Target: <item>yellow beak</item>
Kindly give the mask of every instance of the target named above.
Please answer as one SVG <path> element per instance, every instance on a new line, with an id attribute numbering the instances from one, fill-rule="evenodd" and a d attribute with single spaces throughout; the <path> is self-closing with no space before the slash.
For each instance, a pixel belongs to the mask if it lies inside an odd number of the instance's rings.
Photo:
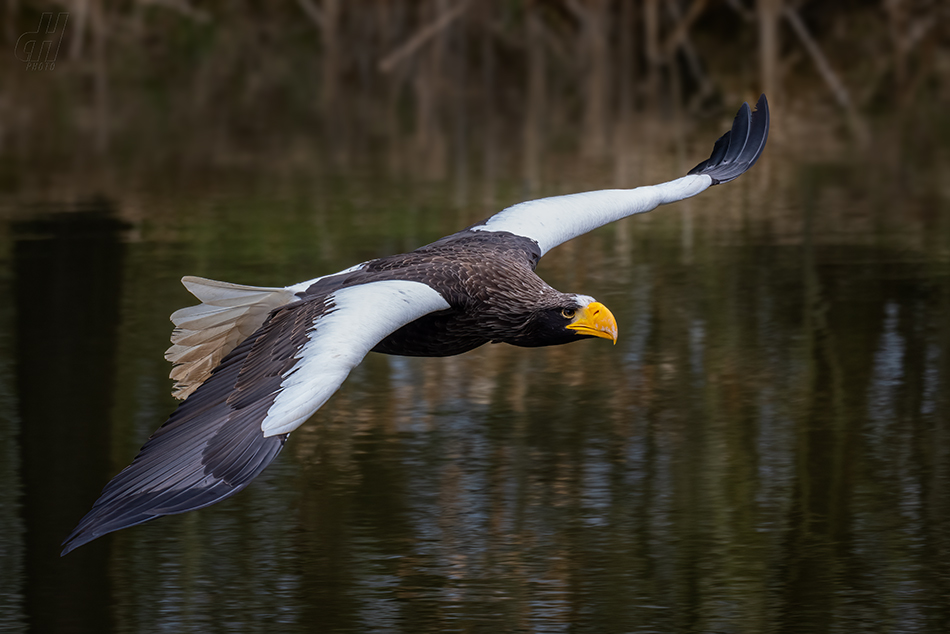
<path id="1" fill-rule="evenodd" d="M 618 333 L 618 328 L 615 318 L 606 306 L 598 302 L 593 302 L 579 310 L 575 321 L 565 328 L 577 330 L 581 334 L 610 339 L 616 344 Z"/>

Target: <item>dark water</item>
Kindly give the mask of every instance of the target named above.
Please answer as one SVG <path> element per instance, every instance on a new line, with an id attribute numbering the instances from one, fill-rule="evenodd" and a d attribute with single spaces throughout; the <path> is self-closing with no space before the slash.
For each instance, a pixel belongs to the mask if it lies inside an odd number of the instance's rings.
<path id="1" fill-rule="evenodd" d="M 785 165 L 776 161 L 724 188 L 575 240 L 546 257 L 539 271 L 554 287 L 593 295 L 613 309 L 622 330 L 616 347 L 598 340 L 538 351 L 492 345 L 455 359 L 411 359 L 370 355 L 323 410 L 292 436 L 279 460 L 244 492 L 218 506 L 119 532 L 59 559 L 59 542 L 173 407 L 165 359 L 172 310 L 192 302 L 177 279 L 191 273 L 247 284 L 285 285 L 375 256 L 414 248 L 488 214 L 481 204 L 454 205 L 451 191 L 355 178 L 289 181 L 269 185 L 226 180 L 192 191 L 135 189 L 77 201 L 65 195 L 7 197 L 0 224 L 0 632 L 944 632 L 950 628 L 950 196 L 938 187 L 869 194 L 867 175 L 830 166 Z"/>

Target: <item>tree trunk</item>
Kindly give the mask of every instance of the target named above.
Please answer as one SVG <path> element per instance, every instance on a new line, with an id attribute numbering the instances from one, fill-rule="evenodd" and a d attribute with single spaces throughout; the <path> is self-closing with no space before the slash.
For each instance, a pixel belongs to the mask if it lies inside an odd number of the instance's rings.
<path id="1" fill-rule="evenodd" d="M 759 32 L 760 66 L 760 74 L 761 88 L 773 102 L 779 100 L 780 83 L 779 76 L 779 40 L 778 27 L 782 9 L 782 0 L 757 0 Z"/>

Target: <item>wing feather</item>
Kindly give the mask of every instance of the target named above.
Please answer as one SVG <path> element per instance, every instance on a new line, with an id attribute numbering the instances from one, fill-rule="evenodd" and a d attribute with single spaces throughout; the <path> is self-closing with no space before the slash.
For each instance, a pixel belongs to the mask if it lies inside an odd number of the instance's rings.
<path id="1" fill-rule="evenodd" d="M 64 542 L 63 554 L 104 534 L 163 516 L 202 508 L 238 493 L 278 455 L 289 433 L 305 421 L 336 391 L 351 369 L 361 362 L 366 353 L 392 332 L 423 315 L 450 307 L 440 294 L 423 283 L 385 279 L 338 289 L 310 300 L 292 303 L 273 311 L 258 331 L 238 344 L 150 438 L 134 461 L 108 483 L 93 507 Z"/>
<path id="2" fill-rule="evenodd" d="M 762 94 L 754 112 L 744 103 L 736 116 L 731 130 L 717 140 L 709 159 L 699 164 L 684 177 L 661 184 L 630 189 L 601 190 L 529 201 L 512 206 L 496 214 L 481 224 L 468 228 L 472 231 L 506 232 L 531 239 L 537 243 L 542 255 L 560 244 L 599 227 L 628 216 L 653 210 L 660 205 L 675 202 L 697 195 L 713 185 L 727 182 L 736 178 L 750 168 L 760 157 L 768 137 L 769 117 L 767 100 Z"/>
<path id="3" fill-rule="evenodd" d="M 714 185 L 731 181 L 750 169 L 757 161 L 763 152 L 768 136 L 770 121 L 768 104 L 764 94 L 759 97 L 754 113 L 750 111 L 748 104 L 743 104 L 736 116 L 732 129 L 717 140 L 710 158 L 694 167 L 688 174 L 692 175 L 703 174 L 710 176 Z"/>

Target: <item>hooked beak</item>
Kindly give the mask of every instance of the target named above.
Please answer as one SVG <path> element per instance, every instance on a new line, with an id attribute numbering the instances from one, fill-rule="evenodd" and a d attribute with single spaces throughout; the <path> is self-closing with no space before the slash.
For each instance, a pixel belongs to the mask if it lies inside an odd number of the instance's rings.
<path id="1" fill-rule="evenodd" d="M 615 318 L 606 306 L 598 302 L 593 302 L 578 311 L 577 316 L 574 322 L 566 326 L 567 329 L 575 330 L 580 334 L 610 339 L 616 344 L 618 333 L 618 328 Z"/>

